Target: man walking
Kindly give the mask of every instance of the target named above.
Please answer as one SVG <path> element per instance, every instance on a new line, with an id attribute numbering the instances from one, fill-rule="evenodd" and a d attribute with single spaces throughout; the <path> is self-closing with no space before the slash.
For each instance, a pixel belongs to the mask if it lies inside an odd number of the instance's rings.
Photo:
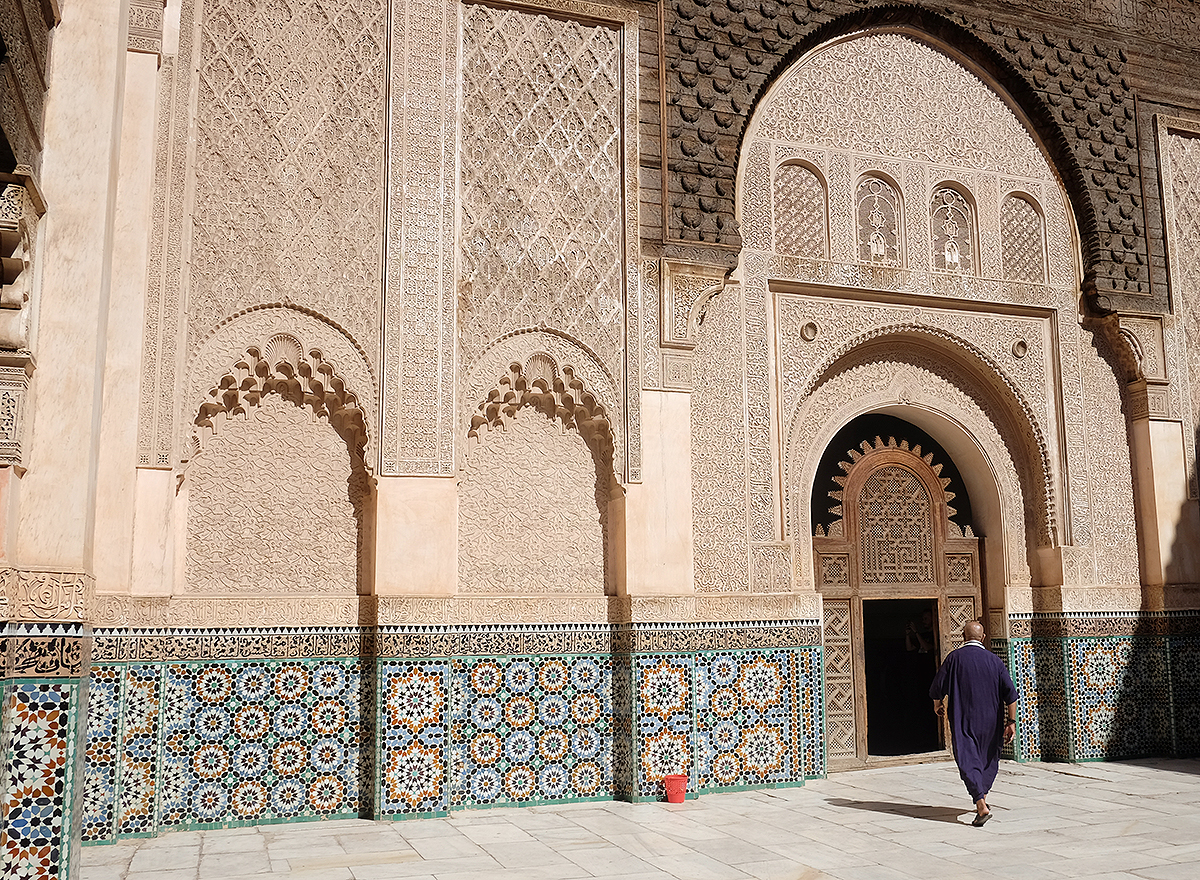
<path id="1" fill-rule="evenodd" d="M 950 721 L 954 757 L 969 794 L 974 801 L 977 815 L 972 824 L 977 827 L 984 825 L 992 816 L 985 799 L 997 775 L 1001 742 L 1009 743 L 1014 736 L 1017 692 L 1005 665 L 983 645 L 984 631 L 980 622 L 970 621 L 963 628 L 964 645 L 947 655 L 928 692 L 934 703 L 934 710 L 940 717 L 945 711 L 945 700 L 949 699 Z"/>

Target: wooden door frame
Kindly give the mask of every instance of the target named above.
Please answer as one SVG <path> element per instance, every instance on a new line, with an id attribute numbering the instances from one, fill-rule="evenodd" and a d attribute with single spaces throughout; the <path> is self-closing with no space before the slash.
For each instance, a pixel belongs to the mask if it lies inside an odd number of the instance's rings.
<path id="1" fill-rule="evenodd" d="M 932 464 L 932 459 L 891 440 L 889 444 L 863 444 L 864 455 L 852 454 L 853 463 L 834 498 L 842 502 L 842 519 L 827 535 L 819 532 L 813 539 L 814 567 L 818 591 L 827 599 L 848 601 L 852 699 L 855 734 L 855 755 L 834 757 L 829 754 L 827 717 L 827 765 L 832 771 L 884 762 L 870 757 L 867 747 L 867 722 L 863 599 L 923 599 L 937 602 L 940 660 L 961 643 L 961 616 L 970 600 L 970 617 L 977 618 L 982 612 L 982 585 L 978 538 L 959 535 L 949 520 L 951 509 L 940 469 Z M 920 480 L 929 498 L 933 579 L 919 582 L 864 583 L 862 579 L 862 552 L 857 511 L 863 487 L 870 476 L 889 464 L 901 467 Z M 943 719 L 943 742 L 949 743 L 949 734 Z M 938 757 L 950 756 L 948 749 L 937 753 Z"/>

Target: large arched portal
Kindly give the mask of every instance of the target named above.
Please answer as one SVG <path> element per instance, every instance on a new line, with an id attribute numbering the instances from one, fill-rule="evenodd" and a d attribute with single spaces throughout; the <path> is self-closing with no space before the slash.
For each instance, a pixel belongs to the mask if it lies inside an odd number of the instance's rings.
<path id="1" fill-rule="evenodd" d="M 1120 389 L 1103 349 L 1079 323 L 1080 261 L 1072 209 L 1054 165 L 1017 103 L 967 58 L 924 34 L 901 29 L 860 31 L 818 46 L 781 73 L 763 96 L 742 144 L 737 198 L 744 247 L 735 279 L 741 282 L 746 333 L 745 374 L 748 528 L 754 542 L 781 541 L 791 552 L 793 590 L 821 593 L 824 619 L 826 750 L 830 766 L 864 761 L 870 753 L 928 751 L 934 741 L 871 743 L 868 630 L 915 622 L 932 612 L 939 659 L 954 646 L 952 634 L 966 619 L 980 618 L 997 653 L 1023 649 L 1008 640 L 1035 611 L 1061 609 L 1087 591 L 1138 582 L 1130 461 Z M 845 456 L 842 512 L 833 533 L 810 509 L 825 454 Z M 889 433 L 871 433 L 843 449 L 833 442 L 840 431 L 864 415 L 899 417 L 928 436 L 920 456 Z M 937 468 L 955 464 L 972 506 L 970 531 L 953 517 Z"/>

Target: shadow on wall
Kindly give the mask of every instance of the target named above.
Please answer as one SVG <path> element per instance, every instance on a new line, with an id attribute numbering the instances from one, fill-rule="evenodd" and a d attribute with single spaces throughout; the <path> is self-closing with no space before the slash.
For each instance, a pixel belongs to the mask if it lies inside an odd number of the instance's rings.
<path id="1" fill-rule="evenodd" d="M 1076 697 L 1080 715 L 1080 757 L 1137 758 L 1166 756 L 1187 757 L 1200 755 L 1200 614 L 1179 612 L 1156 613 L 1144 607 L 1129 636 L 1074 641 L 1096 643 L 1079 647 L 1083 685 L 1094 685 Z M 1199 549 L 1192 544 L 1200 519 L 1200 501 L 1186 498 L 1178 513 L 1174 544 L 1165 565 L 1165 605 L 1170 609 L 1172 584 L 1195 582 L 1194 559 Z M 1110 709 L 1102 693 L 1110 665 L 1115 694 Z M 1101 739 L 1104 753 L 1093 755 L 1089 749 Z"/>

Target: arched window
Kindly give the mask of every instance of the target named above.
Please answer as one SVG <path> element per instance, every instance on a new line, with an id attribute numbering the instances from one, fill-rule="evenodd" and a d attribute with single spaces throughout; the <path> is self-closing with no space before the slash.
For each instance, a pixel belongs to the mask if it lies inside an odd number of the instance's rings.
<path id="1" fill-rule="evenodd" d="M 967 196 L 955 186 L 941 185 L 935 189 L 931 200 L 930 217 L 933 248 L 933 265 L 935 269 L 966 274 L 976 274 L 975 249 L 976 238 L 973 206 Z"/>
<path id="2" fill-rule="evenodd" d="M 902 222 L 902 209 L 900 195 L 896 186 L 882 176 L 868 175 L 859 180 L 855 197 L 855 209 L 858 240 L 859 260 L 879 265 L 897 267 L 903 265 Z"/>
<path id="3" fill-rule="evenodd" d="M 824 182 L 817 172 L 806 165 L 791 163 L 776 168 L 774 188 L 775 252 L 810 258 L 824 259 L 828 257 L 827 213 L 827 194 Z"/>
<path id="4" fill-rule="evenodd" d="M 1002 268 L 1004 279 L 1042 284 L 1046 280 L 1044 219 L 1039 209 L 1030 197 L 1010 192 L 1003 200 L 1000 213 Z"/>

